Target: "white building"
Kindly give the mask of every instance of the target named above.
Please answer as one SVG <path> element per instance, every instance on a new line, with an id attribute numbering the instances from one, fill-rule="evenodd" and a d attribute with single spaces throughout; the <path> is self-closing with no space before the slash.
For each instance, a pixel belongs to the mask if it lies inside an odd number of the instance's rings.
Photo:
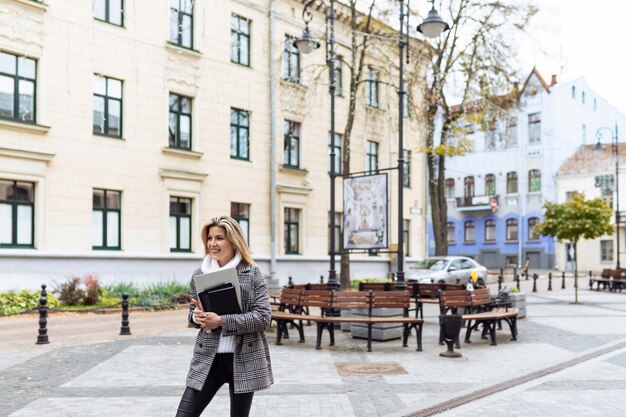
<path id="1" fill-rule="evenodd" d="M 520 90 L 512 90 L 513 100 L 501 113 L 501 118 L 484 130 L 477 126 L 472 127 L 473 132 L 469 137 L 473 146 L 473 152 L 460 157 L 448 158 L 446 169 L 448 205 L 448 228 L 449 254 L 469 255 L 489 267 L 522 266 L 528 259 L 531 268 L 551 268 L 562 265 L 555 261 L 555 243 L 553 239 L 536 235 L 534 225 L 541 221 L 543 203 L 557 200 L 556 172 L 564 161 L 581 145 L 596 143 L 595 133 L 601 126 L 617 127 L 621 131 L 626 128 L 626 118 L 591 89 L 583 78 L 560 84 L 554 75 L 549 85 L 534 67 Z M 492 204 L 498 208 L 492 211 Z"/>
<path id="2" fill-rule="evenodd" d="M 199 264 L 204 251 L 199 235 L 201 225 L 218 214 L 233 214 L 247 229 L 252 253 L 264 272 L 285 283 L 290 275 L 297 282 L 317 282 L 328 275 L 330 106 L 323 48 L 305 57 L 291 43 L 303 33 L 302 0 L 260 1 L 247 0 L 167 1 L 140 0 L 129 2 L 0 0 L 0 288 L 27 287 L 93 271 L 102 279 L 144 280 L 187 279 Z M 397 56 L 397 33 L 380 21 L 374 21 L 375 45 L 366 59 L 366 73 L 351 140 L 352 171 L 373 171 L 398 165 L 397 72 L 389 60 Z M 409 151 L 408 180 L 404 192 L 404 224 L 408 255 L 424 253 L 424 220 L 424 213 L 424 156 Z M 352 255 L 352 278 L 389 276 L 392 262 L 389 255 L 370 256 Z M 349 68 L 340 63 L 337 72 L 340 82 L 336 108 L 336 134 L 341 134 L 348 114 Z M 350 11 L 338 1 L 336 24 L 338 56 L 349 57 Z M 397 175 L 389 173 L 389 244 L 397 243 Z M 419 148 L 422 136 L 416 116 L 405 118 L 404 149 Z M 315 7 L 311 29 L 318 38 L 324 35 L 324 11 Z M 337 178 L 336 212 L 338 234 L 342 211 L 342 182 Z M 421 77 L 413 77 L 409 103 L 420 101 Z"/>

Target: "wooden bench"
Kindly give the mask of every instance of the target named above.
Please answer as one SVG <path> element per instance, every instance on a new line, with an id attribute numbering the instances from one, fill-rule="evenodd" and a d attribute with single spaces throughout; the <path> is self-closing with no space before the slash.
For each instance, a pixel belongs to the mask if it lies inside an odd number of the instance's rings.
<path id="1" fill-rule="evenodd" d="M 416 303 L 416 310 L 415 317 L 419 317 L 423 319 L 423 304 L 439 304 L 439 293 L 443 290 L 464 290 L 465 286 L 461 284 L 427 283 L 413 283 L 412 285 L 414 298 Z"/>
<path id="2" fill-rule="evenodd" d="M 516 340 L 517 332 L 516 321 L 518 313 L 518 309 L 509 307 L 490 308 L 491 300 L 489 289 L 485 288 L 472 291 L 460 290 L 442 291 L 440 294 L 440 307 L 442 315 L 450 312 L 457 315 L 459 309 L 463 308 L 464 311 L 461 316 L 466 325 L 466 330 L 465 343 L 471 343 L 470 338 L 472 331 L 477 330 L 479 325 L 483 325 L 482 337 L 489 333 L 491 341 L 490 345 L 496 345 L 496 329 L 503 319 L 508 324 L 511 332 L 512 340 Z M 440 329 L 440 344 L 443 344 L 443 340 L 442 329 Z M 456 346 L 459 347 L 458 339 Z"/>
<path id="3" fill-rule="evenodd" d="M 608 288 L 610 292 L 616 292 L 617 290 L 622 291 L 622 288 L 626 286 L 626 269 L 603 269 L 600 277 L 589 277 L 589 286 L 591 291 L 593 288 L 593 284 L 596 283 L 598 292 L 600 289 L 601 284 L 604 290 Z"/>
<path id="4" fill-rule="evenodd" d="M 410 292 L 402 291 L 328 291 L 300 290 L 298 304 L 299 308 L 292 311 L 286 307 L 279 311 L 272 311 L 272 320 L 276 321 L 277 325 L 276 344 L 281 345 L 286 325 L 291 324 L 298 329 L 301 343 L 305 341 L 301 320 L 309 320 L 317 324 L 317 330 L 316 349 L 321 349 L 321 342 L 324 330 L 328 331 L 330 339 L 330 347 L 335 345 L 334 323 L 360 323 L 368 326 L 367 349 L 371 353 L 372 329 L 373 325 L 380 324 L 398 323 L 403 324 L 403 347 L 408 347 L 407 343 L 412 329 L 416 329 L 417 351 L 422 351 L 422 331 L 423 319 L 408 317 L 408 310 L 410 306 Z M 369 312 L 367 316 L 330 316 L 325 313 L 332 309 L 365 309 Z M 404 310 L 402 316 L 379 317 L 372 314 L 374 309 L 393 308 Z M 317 307 L 320 311 L 320 315 L 311 315 L 304 316 L 296 311 L 304 311 L 304 307 Z M 291 297 L 292 293 L 286 296 Z"/>

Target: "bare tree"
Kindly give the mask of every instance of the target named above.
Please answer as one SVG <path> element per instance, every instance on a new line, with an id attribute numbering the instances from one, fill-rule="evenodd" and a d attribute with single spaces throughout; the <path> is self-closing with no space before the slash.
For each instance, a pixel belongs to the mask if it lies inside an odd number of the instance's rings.
<path id="1" fill-rule="evenodd" d="M 425 101 L 424 118 L 427 125 L 426 140 L 428 187 L 436 255 L 447 255 L 447 210 L 445 194 L 445 175 L 446 157 L 462 154 L 470 149 L 462 127 L 464 123 L 475 122 L 476 118 L 487 123 L 492 123 L 497 116 L 493 116 L 506 107 L 512 97 L 503 93 L 505 88 L 509 90 L 513 80 L 518 72 L 515 67 L 515 40 L 525 29 L 537 10 L 532 4 L 523 2 L 488 1 L 478 0 L 442 0 L 440 9 L 444 18 L 450 25 L 450 30 L 432 42 L 433 58 L 426 68 L 428 81 L 424 95 Z M 451 106 L 449 101 L 452 97 L 460 102 L 460 106 Z M 435 137 L 436 127 L 440 127 L 441 137 Z"/>

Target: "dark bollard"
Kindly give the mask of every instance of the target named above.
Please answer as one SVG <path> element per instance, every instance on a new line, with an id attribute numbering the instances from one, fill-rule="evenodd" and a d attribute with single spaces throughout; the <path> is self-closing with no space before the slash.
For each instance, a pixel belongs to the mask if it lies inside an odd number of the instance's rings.
<path id="1" fill-rule="evenodd" d="M 525 277 L 525 280 L 528 281 L 529 279 L 529 275 L 527 269 L 524 273 Z"/>
<path id="2" fill-rule="evenodd" d="M 513 280 L 515 280 L 517 276 L 517 268 L 515 267 L 513 267 Z"/>
<path id="3" fill-rule="evenodd" d="M 49 344 L 46 325 L 47 325 L 47 317 L 48 313 L 47 300 L 46 285 L 42 283 L 41 288 L 42 288 L 41 295 L 39 302 L 39 331 L 36 344 Z"/>
<path id="4" fill-rule="evenodd" d="M 538 274 L 536 273 L 534 273 L 532 277 L 533 281 L 533 285 L 532 292 L 537 292 L 537 284 Z"/>
<path id="5" fill-rule="evenodd" d="M 518 274 L 516 277 L 516 285 L 518 290 L 520 290 L 520 277 Z"/>
<path id="6" fill-rule="evenodd" d="M 131 335 L 129 324 L 129 303 L 128 299 L 129 295 L 125 293 L 121 295 L 123 300 L 122 303 L 122 323 L 121 321 L 122 326 L 120 331 L 120 335 Z"/>
<path id="7" fill-rule="evenodd" d="M 292 278 L 290 275 L 288 278 L 288 286 L 291 287 L 294 285 L 293 282 Z"/>
<path id="8" fill-rule="evenodd" d="M 500 274 L 498 275 L 503 276 L 504 272 L 504 268 L 501 267 L 500 270 Z"/>
<path id="9" fill-rule="evenodd" d="M 501 273 L 498 277 L 498 290 L 499 292 L 502 288 L 503 279 L 503 275 Z"/>
<path id="10" fill-rule="evenodd" d="M 548 275 L 549 284 L 548 287 L 548 291 L 552 291 L 552 274 L 551 271 Z"/>
<path id="11" fill-rule="evenodd" d="M 589 274 L 589 289 L 592 290 L 593 284 L 592 277 L 593 279 L 592 272 L 590 269 Z"/>
<path id="12" fill-rule="evenodd" d="M 460 278 L 456 278 L 456 284 L 460 284 Z"/>
<path id="13" fill-rule="evenodd" d="M 457 344 L 457 349 L 459 346 L 459 336 L 462 325 L 462 316 L 460 315 L 451 314 L 451 315 L 440 315 L 441 328 L 441 332 L 448 349 L 446 352 L 441 352 L 439 355 L 443 357 L 454 358 L 458 358 L 462 356 L 460 353 L 454 351 L 454 345 Z"/>
<path id="14" fill-rule="evenodd" d="M 562 282 L 561 289 L 566 289 L 565 284 L 565 271 L 563 271 L 562 274 Z"/>
<path id="15" fill-rule="evenodd" d="M 322 274 L 320 277 L 320 283 L 323 284 L 324 282 L 324 277 Z"/>

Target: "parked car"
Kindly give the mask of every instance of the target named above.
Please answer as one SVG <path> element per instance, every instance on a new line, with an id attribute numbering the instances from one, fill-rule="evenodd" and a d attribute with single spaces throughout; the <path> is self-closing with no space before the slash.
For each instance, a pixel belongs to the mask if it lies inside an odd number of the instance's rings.
<path id="1" fill-rule="evenodd" d="M 471 277 L 471 273 L 474 269 L 478 275 L 477 284 L 484 285 L 487 279 L 487 268 L 481 265 L 471 258 L 460 256 L 435 256 L 426 258 L 409 267 L 407 275 L 407 279 L 413 279 L 419 282 L 434 283 L 444 282 L 453 284 L 458 282 L 465 285 Z"/>

